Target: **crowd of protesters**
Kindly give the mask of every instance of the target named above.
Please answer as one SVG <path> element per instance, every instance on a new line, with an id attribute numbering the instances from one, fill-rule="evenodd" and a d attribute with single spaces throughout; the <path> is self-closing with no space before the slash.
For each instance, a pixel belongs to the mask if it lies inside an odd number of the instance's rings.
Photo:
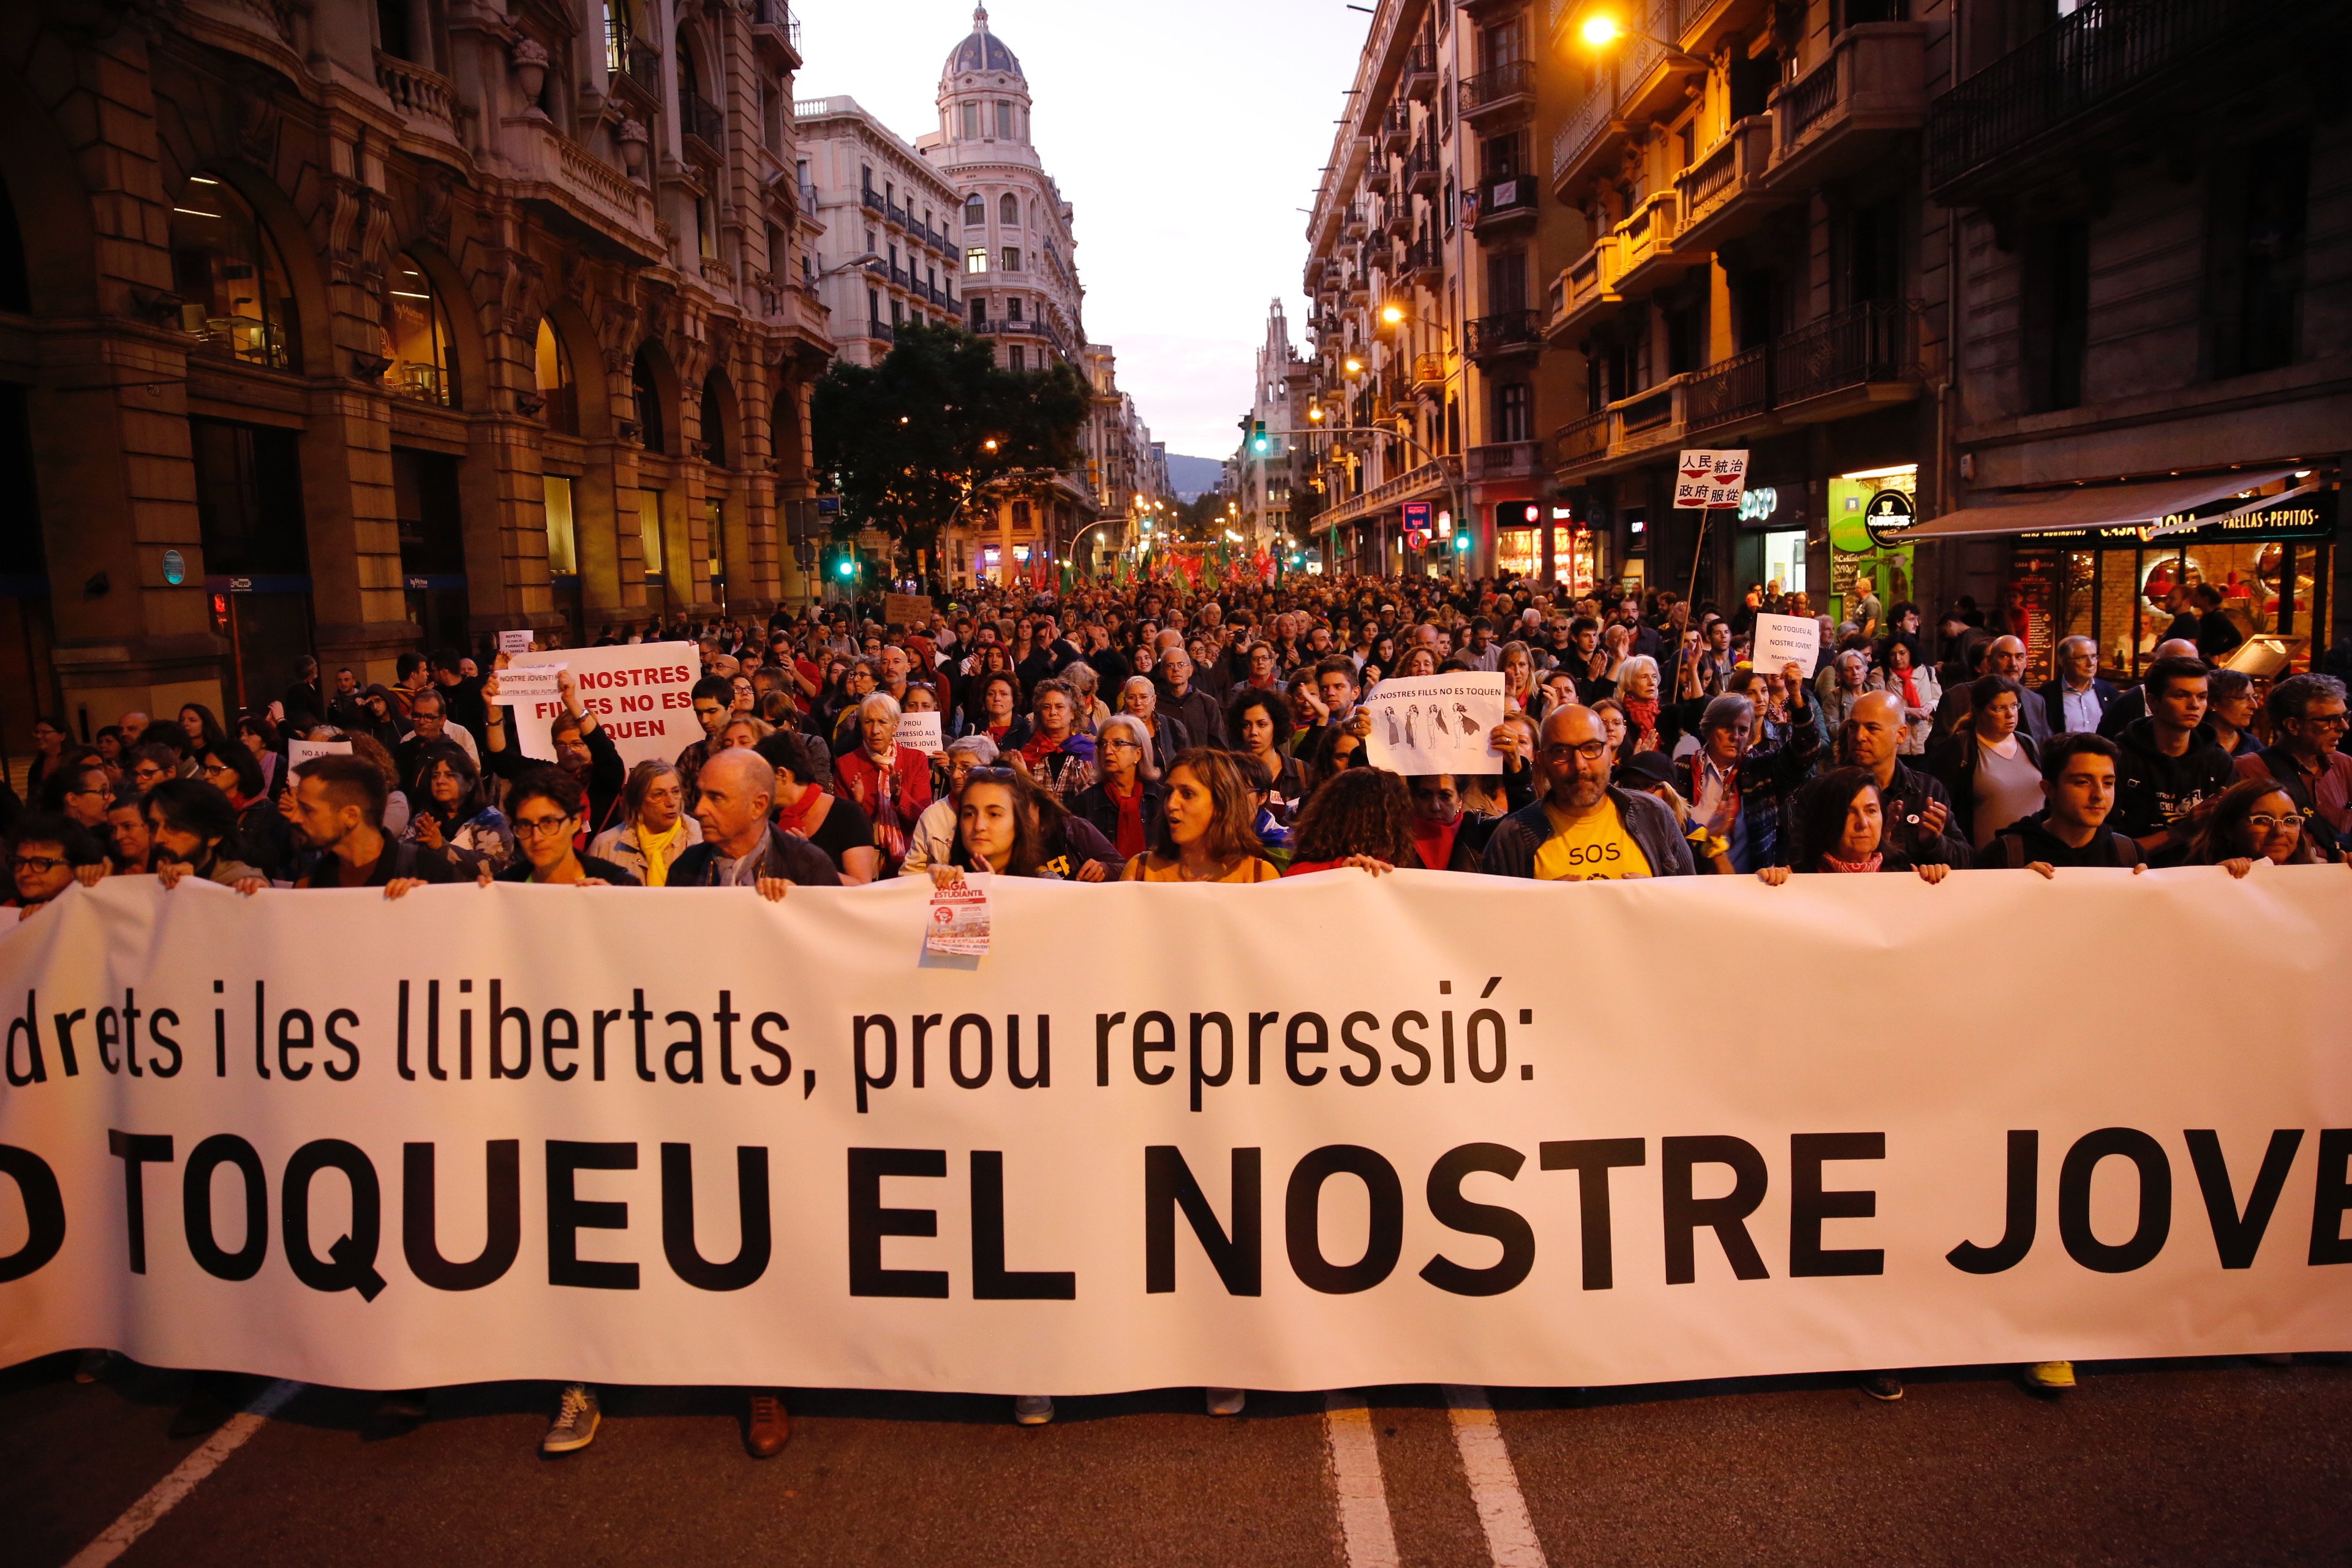
<path id="1" fill-rule="evenodd" d="M 1209 594 L 1147 584 L 1044 598 L 982 589 L 911 626 L 883 626 L 874 602 L 739 621 L 606 628 L 598 643 L 691 640 L 700 651 L 691 705 L 704 735 L 676 757 L 628 766 L 565 672 L 549 763 L 524 757 L 499 693 L 501 658 L 401 655 L 389 686 L 305 660 L 282 695 L 225 724 L 197 703 L 162 724 L 133 711 L 79 743 L 60 721 L 40 721 L 26 798 L 0 796 L 19 918 L 109 874 L 202 879 L 237 889 L 379 888 L 394 899 L 423 884 L 470 881 L 751 888 L 773 900 L 793 887 L 984 873 L 1069 880 L 1256 882 L 1336 868 L 1410 868 L 1562 881 L 1717 874 L 1785 885 L 1791 875 L 1894 872 L 1940 884 L 1953 868 L 2225 867 L 2344 861 L 2352 835 L 2345 680 L 2316 672 L 2256 684 L 2216 662 L 2238 639 L 2219 608 L 2177 594 L 2176 618 L 2137 685 L 2110 683 L 2088 638 L 2062 640 L 2045 684 L 2028 686 L 2026 644 L 1991 629 L 1965 600 L 1929 628 L 1916 605 L 1862 595 L 1848 623 L 1822 619 L 1818 668 L 1754 668 L 1748 651 L 1760 592 L 1726 616 L 1666 593 L 1554 601 L 1540 584 L 1317 578 Z M 1467 670 L 1501 673 L 1507 713 L 1488 738 L 1499 772 L 1404 777 L 1371 766 L 1367 695 L 1384 679 Z M 567 1386 L 542 1446 L 552 1454 L 587 1446 L 601 1418 L 593 1388 Z M 752 1397 L 747 1439 L 755 1455 L 778 1452 L 790 1431 L 781 1398 Z M 199 1431 L 229 1414 L 216 1380 L 200 1380 L 180 1428 Z M 937 711 L 942 749 L 924 752 L 898 741 L 906 712 Z M 422 1394 L 391 1393 L 375 1418 L 391 1430 L 424 1418 Z M 2041 1392 L 2072 1386 L 2072 1365 L 2051 1361 L 2023 1374 Z M 345 743 L 289 767 L 291 740 Z M 1050 1420 L 1051 1399 L 1023 1396 L 1017 1419 Z M 1213 1414 L 1242 1409 L 1241 1390 L 1208 1390 Z M 1895 1399 L 1901 1384 L 1880 1373 L 1864 1388 Z"/>

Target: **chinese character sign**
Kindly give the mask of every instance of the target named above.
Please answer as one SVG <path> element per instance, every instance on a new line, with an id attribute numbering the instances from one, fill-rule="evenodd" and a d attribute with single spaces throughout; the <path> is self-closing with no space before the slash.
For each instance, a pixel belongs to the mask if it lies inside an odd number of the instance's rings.
<path id="1" fill-rule="evenodd" d="M 1674 505 L 1677 509 L 1737 509 L 1741 503 L 1749 453 L 1745 449 L 1696 449 L 1681 451 L 1677 468 Z"/>

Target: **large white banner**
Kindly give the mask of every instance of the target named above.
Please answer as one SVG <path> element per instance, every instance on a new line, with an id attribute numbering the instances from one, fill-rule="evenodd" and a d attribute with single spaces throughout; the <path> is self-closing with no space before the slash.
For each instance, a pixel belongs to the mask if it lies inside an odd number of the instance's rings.
<path id="1" fill-rule="evenodd" d="M 532 652 L 515 656 L 509 667 L 553 666 L 572 672 L 583 710 L 596 714 L 626 765 L 647 760 L 674 761 L 681 751 L 704 736 L 700 722 L 692 711 L 690 692 L 701 670 L 697 645 L 683 641 Z M 550 693 L 512 706 L 519 745 L 526 756 L 551 761 L 554 755 L 549 727 L 562 705 Z"/>
<path id="2" fill-rule="evenodd" d="M 1257 888 L 995 882 L 989 957 L 922 960 L 929 882 L 792 893 L 457 887 L 382 897 L 106 881 L 0 936 L 0 1364 L 75 1346 L 364 1388 L 520 1377 L 1079 1393 L 1177 1384 L 1305 1388 L 1409 1382 L 1569 1385 L 1829 1369 L 2352 1348 L 2352 1067 L 2342 982 L 2352 963 L 2352 874 L 2326 867 L 2125 874 L 1959 872 L 1937 888 L 1898 876 L 1543 885 L 1434 874 L 1339 872 Z"/>

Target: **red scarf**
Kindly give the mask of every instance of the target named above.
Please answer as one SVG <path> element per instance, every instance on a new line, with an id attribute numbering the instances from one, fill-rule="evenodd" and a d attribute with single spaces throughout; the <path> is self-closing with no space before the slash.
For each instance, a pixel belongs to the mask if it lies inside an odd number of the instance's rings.
<path id="1" fill-rule="evenodd" d="M 1900 679 L 1904 700 L 1907 707 L 1916 709 L 1922 706 L 1914 683 L 1914 670 L 1907 666 L 1901 673 Z"/>
<path id="2" fill-rule="evenodd" d="M 1129 791 L 1123 793 L 1113 784 L 1106 779 L 1104 787 L 1118 811 L 1114 841 L 1120 855 L 1129 858 L 1143 852 L 1148 847 L 1139 809 L 1143 793 L 1139 780 Z"/>
<path id="3" fill-rule="evenodd" d="M 1454 821 L 1443 825 L 1426 824 L 1417 818 L 1412 822 L 1411 829 L 1418 856 L 1425 868 L 1441 871 L 1448 868 L 1460 825 L 1458 816 Z"/>
<path id="4" fill-rule="evenodd" d="M 1656 728 L 1661 704 L 1658 699 L 1635 699 L 1628 697 L 1622 701 L 1629 721 L 1633 724 L 1639 744 L 1637 749 L 1655 749 L 1658 742 Z"/>
<path id="5" fill-rule="evenodd" d="M 798 805 L 793 807 L 778 806 L 774 816 L 775 826 L 790 835 L 808 838 L 808 820 L 820 807 L 826 795 L 819 787 L 810 786 L 804 790 Z"/>
<path id="6" fill-rule="evenodd" d="M 1843 860 L 1825 851 L 1821 858 L 1823 870 L 1833 873 L 1874 873 L 1880 871 L 1883 862 L 1883 854 L 1875 851 L 1863 861 L 1855 862 Z"/>

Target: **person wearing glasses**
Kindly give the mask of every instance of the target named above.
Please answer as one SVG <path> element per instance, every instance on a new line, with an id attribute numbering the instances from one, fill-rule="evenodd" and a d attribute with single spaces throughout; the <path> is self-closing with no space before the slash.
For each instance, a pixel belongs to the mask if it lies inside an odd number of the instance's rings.
<path id="1" fill-rule="evenodd" d="M 2302 674 L 2278 682 L 2270 691 L 2266 704 L 2274 739 L 2267 749 L 2235 759 L 2235 770 L 2239 779 L 2273 781 L 2305 814 L 2304 836 L 2334 857 L 2352 848 L 2352 758 L 2340 750 L 2347 727 L 2347 685 L 2339 679 L 2325 674 Z"/>
<path id="2" fill-rule="evenodd" d="M 619 864 L 574 849 L 587 797 L 577 778 L 561 768 L 543 765 L 520 772 L 509 784 L 507 802 L 517 850 L 513 863 L 494 873 L 487 861 L 481 863 L 477 878 L 483 886 L 495 881 L 550 885 L 636 887 L 639 879 Z"/>
<path id="3" fill-rule="evenodd" d="M 1613 759 L 1601 719 L 1588 708 L 1572 704 L 1549 714 L 1539 733 L 1534 763 L 1542 792 L 1535 802 L 1502 819 L 1489 839 L 1479 868 L 1486 874 L 1544 880 L 1615 879 L 1694 874 L 1692 853 L 1671 810 L 1653 795 L 1624 791 L 1612 784 Z"/>
<path id="4" fill-rule="evenodd" d="M 666 887 L 668 871 L 687 848 L 701 841 L 700 826 L 686 811 L 686 781 L 677 767 L 656 759 L 636 763 L 624 790 L 625 821 L 598 834 L 588 847 L 590 857 L 617 865 L 645 887 Z"/>
<path id="5" fill-rule="evenodd" d="M 20 818 L 10 842 L 11 896 L 5 903 L 18 910 L 18 920 L 28 918 L 50 903 L 77 880 L 89 887 L 104 877 L 108 864 L 96 838 L 81 825 L 58 814 L 37 813 Z"/>
<path id="6" fill-rule="evenodd" d="M 2306 816 L 2274 781 L 2242 780 L 2222 792 L 2189 850 L 2188 864 L 2222 866 L 2233 879 L 2244 879 L 2258 864 L 2299 865 L 2323 863 L 2330 858 L 2305 835 Z"/>
<path id="7" fill-rule="evenodd" d="M 70 757 L 51 774 L 39 796 L 42 811 L 61 814 L 89 833 L 103 832 L 110 790 L 104 769 L 93 753 L 85 757 Z"/>

